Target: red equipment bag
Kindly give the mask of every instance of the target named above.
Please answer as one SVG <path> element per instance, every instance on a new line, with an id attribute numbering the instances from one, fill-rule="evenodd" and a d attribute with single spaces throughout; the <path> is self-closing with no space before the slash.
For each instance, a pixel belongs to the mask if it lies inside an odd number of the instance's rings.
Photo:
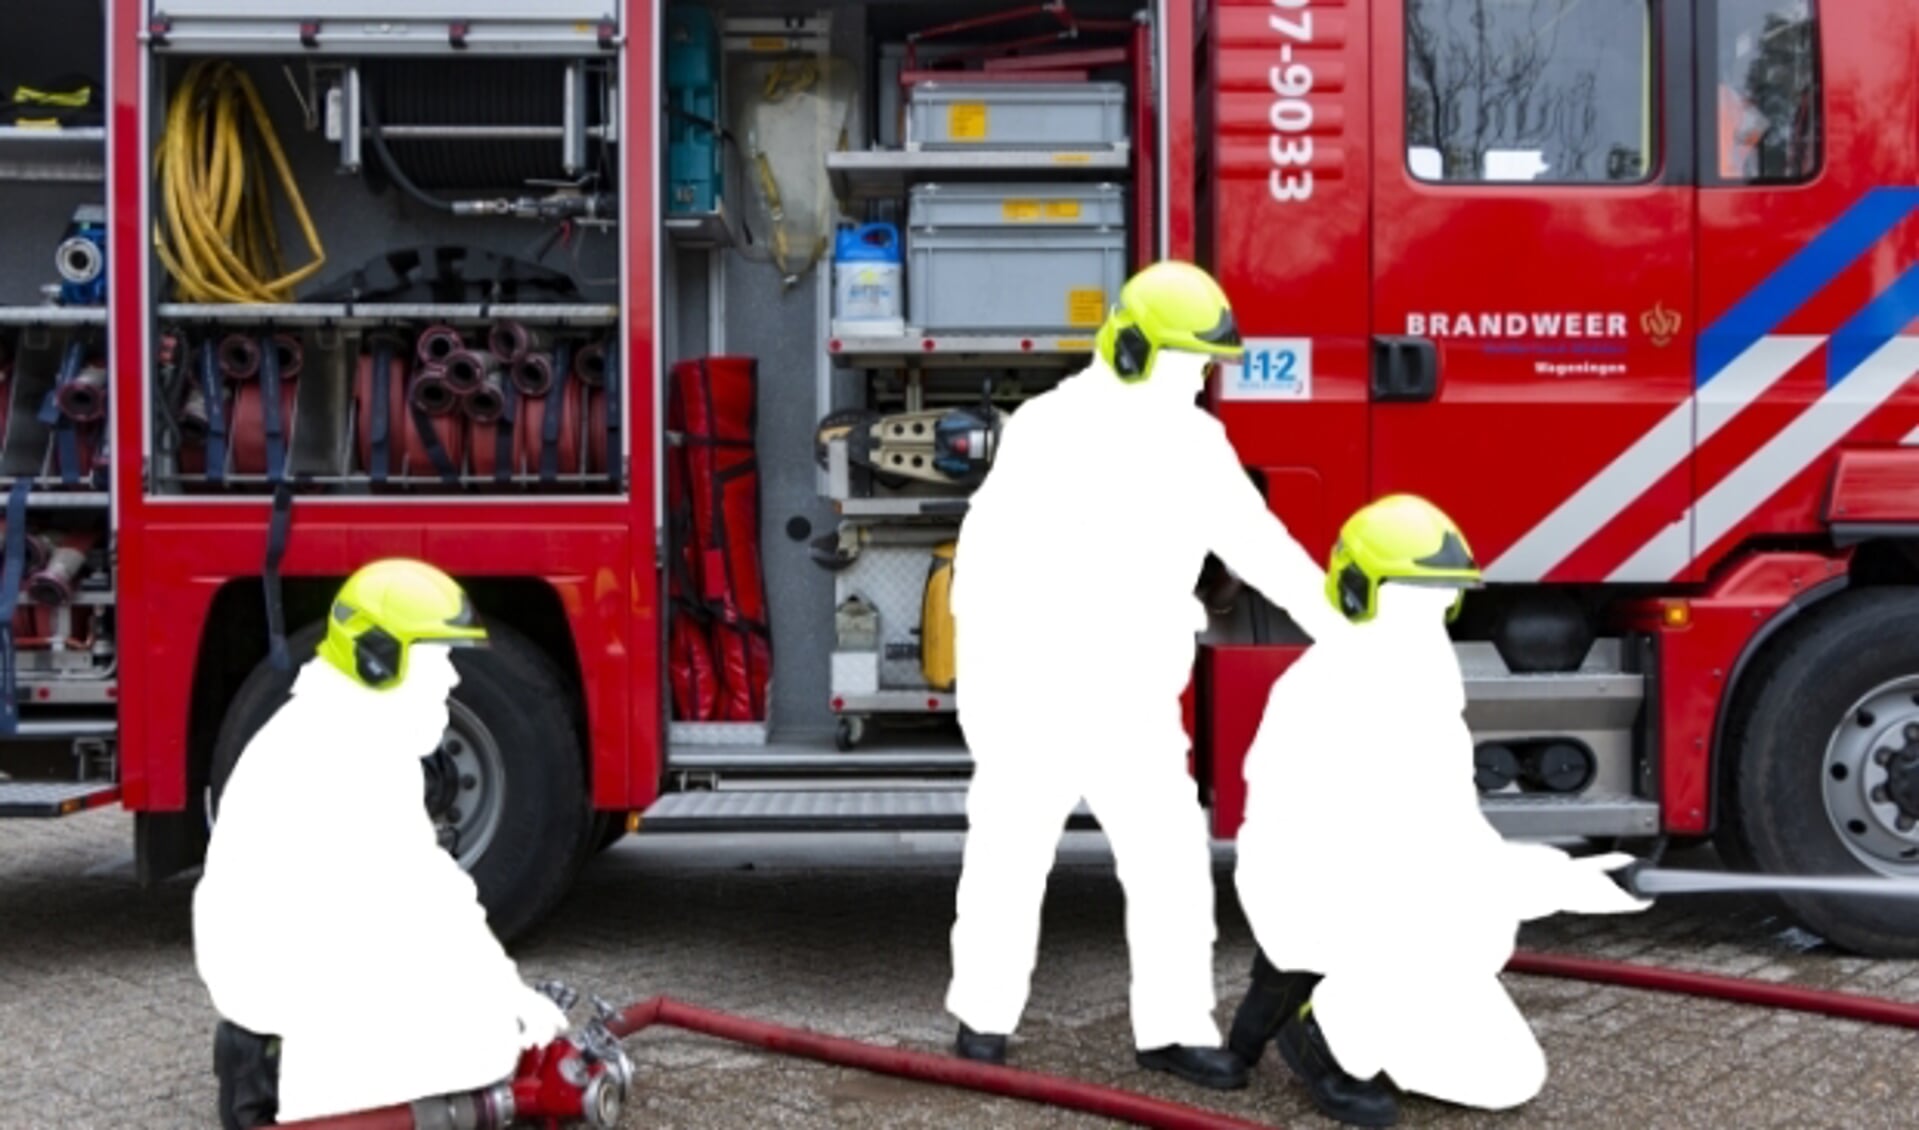
<path id="1" fill-rule="evenodd" d="M 670 610 L 668 658 L 674 718 L 689 722 L 711 722 L 717 719 L 719 694 L 718 675 L 712 664 L 710 618 L 694 597 L 697 592 L 691 500 L 687 490 L 685 447 L 676 441 L 667 445 L 665 486 L 669 520 L 668 599 Z M 678 398 L 668 398 L 666 428 L 677 436 L 685 428 Z"/>
<path id="2" fill-rule="evenodd" d="M 770 677 L 771 641 L 759 547 L 761 504 L 755 437 L 757 418 L 757 362 L 751 357 L 711 357 L 677 363 L 672 370 L 668 426 L 680 433 L 682 488 L 672 506 L 686 513 L 677 523 L 686 539 L 682 542 L 692 599 L 704 614 L 712 664 L 718 669 L 719 703 L 713 721 L 764 721 L 767 716 L 766 692 Z M 673 662 L 685 653 L 688 687 L 697 690 L 700 668 L 693 652 L 669 642 Z"/>

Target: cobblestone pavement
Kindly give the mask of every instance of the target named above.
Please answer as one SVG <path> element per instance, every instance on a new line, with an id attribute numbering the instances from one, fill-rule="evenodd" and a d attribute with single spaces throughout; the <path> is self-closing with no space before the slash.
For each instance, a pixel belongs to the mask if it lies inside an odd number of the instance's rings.
<path id="1" fill-rule="evenodd" d="M 653 836 L 629 839 L 595 862 L 555 919 L 515 952 L 528 980 L 557 977 L 621 1003 L 655 994 L 882 1044 L 945 1050 L 953 1031 L 942 1011 L 957 836 L 699 840 Z M 131 819 L 111 810 L 52 823 L 0 822 L 0 1031 L 0 1127 L 214 1127 L 209 1035 L 215 1019 L 192 966 L 189 875 L 143 896 L 132 881 Z M 1552 1068 L 1544 1093 L 1522 1110 L 1493 1115 L 1409 1099 L 1403 1127 L 1904 1128 L 1919 1125 L 1919 1036 L 1901 1030 L 1566 981 L 1508 975 L 1506 983 L 1542 1039 Z M 1217 1096 L 1135 1068 L 1131 1054 L 1121 893 L 1097 841 L 1070 837 L 1051 883 L 1033 1002 L 1012 1050 L 1016 1064 L 1124 1086 L 1285 1127 L 1324 1127 L 1275 1055 L 1266 1056 L 1247 1091 Z M 644 1092 L 625 1122 L 628 1127 L 1095 1127 L 1101 1120 L 745 1051 L 692 1034 L 656 1030 L 631 1040 Z M 1919 1001 L 1919 962 L 1867 961 L 1830 952 L 1756 902 L 1698 897 L 1631 917 L 1561 918 L 1525 930 L 1527 947 L 1648 962 Z M 1242 988 L 1252 942 L 1221 870 L 1217 975 L 1223 1028 Z"/>

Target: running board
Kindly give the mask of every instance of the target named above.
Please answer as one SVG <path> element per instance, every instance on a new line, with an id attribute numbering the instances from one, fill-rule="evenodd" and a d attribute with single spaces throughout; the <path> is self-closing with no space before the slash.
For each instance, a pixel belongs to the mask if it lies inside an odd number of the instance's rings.
<path id="1" fill-rule="evenodd" d="M 965 750 L 894 752 L 850 752 L 758 751 L 730 749 L 705 750 L 690 748 L 673 750 L 668 767 L 672 772 L 705 773 L 751 777 L 822 777 L 826 776 L 909 777 L 970 776 L 974 761 Z"/>
<path id="2" fill-rule="evenodd" d="M 110 783 L 32 782 L 0 781 L 0 818 L 57 818 L 113 803 L 121 797 L 120 786 Z"/>
<path id="3" fill-rule="evenodd" d="M 965 791 L 959 788 L 821 789 L 712 790 L 672 793 L 661 797 L 643 814 L 642 830 L 724 832 L 965 831 Z M 1649 801 L 1618 797 L 1527 795 L 1483 799 L 1482 810 L 1501 835 L 1517 839 L 1572 837 L 1644 837 L 1658 834 L 1659 806 Z M 1097 827 L 1084 803 L 1077 807 L 1065 827 L 1077 830 Z"/>

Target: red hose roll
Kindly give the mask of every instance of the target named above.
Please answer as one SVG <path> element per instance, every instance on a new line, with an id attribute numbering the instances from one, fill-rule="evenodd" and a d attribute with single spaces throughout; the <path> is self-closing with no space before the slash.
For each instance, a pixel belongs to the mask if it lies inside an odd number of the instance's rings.
<path id="1" fill-rule="evenodd" d="M 292 335 L 283 333 L 274 335 L 271 343 L 276 352 L 282 380 L 289 380 L 298 376 L 303 366 L 304 346 L 301 339 Z"/>
<path id="2" fill-rule="evenodd" d="M 258 341 L 252 336 L 237 333 L 226 336 L 220 343 L 217 352 L 220 371 L 227 380 L 235 382 L 253 380 L 258 374 L 261 361 L 261 351 Z"/>
<path id="3" fill-rule="evenodd" d="M 608 471 L 607 428 L 607 399 L 603 388 L 589 391 L 587 399 L 587 442 L 588 450 L 586 471 L 590 474 L 600 474 Z"/>
<path id="4" fill-rule="evenodd" d="M 555 377 L 551 355 L 543 353 L 531 353 L 509 364 L 510 379 L 523 396 L 540 397 L 547 394 Z"/>
<path id="5" fill-rule="evenodd" d="M 606 348 L 604 342 L 594 342 L 581 348 L 575 356 L 574 373 L 581 381 L 590 387 L 603 387 L 606 379 Z"/>
<path id="6" fill-rule="evenodd" d="M 574 475 L 580 472 L 580 426 L 583 414 L 582 387 L 578 381 L 569 380 L 564 383 L 560 394 L 561 408 L 559 434 L 556 441 L 557 457 L 554 470 L 560 475 Z M 521 464 L 528 475 L 539 475 L 544 465 L 542 461 L 547 404 L 547 398 L 521 400 L 519 408 L 520 423 L 519 430 Z"/>
<path id="7" fill-rule="evenodd" d="M 547 350 L 548 346 L 548 336 L 544 330 L 530 328 L 517 321 L 503 320 L 492 326 L 487 338 L 487 345 L 490 351 L 504 360 L 510 362 L 519 360 L 531 353 Z"/>
<path id="8" fill-rule="evenodd" d="M 465 348 L 465 342 L 459 331 L 450 326 L 436 325 L 423 331 L 417 341 L 416 356 L 421 365 L 429 367 L 443 366 L 453 354 Z"/>
<path id="9" fill-rule="evenodd" d="M 236 389 L 232 400 L 229 429 L 233 470 L 236 474 L 259 475 L 268 473 L 268 466 L 264 387 L 259 381 L 249 381 Z M 295 382 L 285 382 L 280 387 L 280 419 L 283 436 L 281 443 L 283 463 L 289 459 L 297 423 L 294 413 L 298 388 Z"/>
<path id="10" fill-rule="evenodd" d="M 408 397 L 418 389 L 410 387 L 405 356 L 397 350 L 389 366 L 387 474 L 394 476 L 437 476 L 439 472 L 415 424 Z M 359 466 L 368 474 L 373 470 L 372 433 L 373 357 L 364 353 L 359 359 L 356 371 L 355 396 Z M 461 417 L 451 413 L 428 417 L 431 428 L 455 469 L 459 468 L 464 450 L 465 429 Z M 422 374 L 427 380 L 438 381 L 430 374 Z M 411 384 L 417 386 L 421 378 L 416 376 Z"/>
<path id="11" fill-rule="evenodd" d="M 444 364 L 445 380 L 462 396 L 481 386 L 491 376 L 498 374 L 502 367 L 500 359 L 489 352 L 477 350 L 460 350 L 448 357 Z"/>
<path id="12" fill-rule="evenodd" d="M 105 415 L 108 391 L 104 363 L 89 359 L 86 366 L 57 390 L 56 401 L 61 413 L 76 423 L 91 423 L 101 420 Z"/>

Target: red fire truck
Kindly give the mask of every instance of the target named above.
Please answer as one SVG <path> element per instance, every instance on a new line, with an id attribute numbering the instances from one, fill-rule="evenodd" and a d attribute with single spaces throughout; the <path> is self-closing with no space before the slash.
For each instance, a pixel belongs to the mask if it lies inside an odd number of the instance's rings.
<path id="1" fill-rule="evenodd" d="M 1168 255 L 1206 263 L 1232 294 L 1250 349 L 1208 394 L 1272 507 L 1315 555 L 1353 509 L 1392 490 L 1425 494 L 1461 521 L 1492 582 L 1456 626 L 1485 813 L 1506 835 L 1650 846 L 1710 840 L 1737 866 L 1784 873 L 1919 873 L 1919 336 L 1919 8 L 1900 0 L 1084 0 L 1029 5 L 832 0 L 652 5 L 605 0 L 111 0 L 18 13 L 0 50 L 0 163 L 11 251 L 0 268 L 7 498 L 0 815 L 53 817 L 113 803 L 133 812 L 142 882 L 195 865 L 226 774 L 311 651 L 334 586 L 375 556 L 423 556 L 467 582 L 496 639 L 468 658 L 444 746 L 426 761 L 425 802 L 506 937 L 547 915 L 594 852 L 627 832 L 963 829 L 966 772 L 938 592 L 997 418 L 1080 365 L 1125 272 Z M 1240 758 L 1300 638 L 1287 619 L 1213 567 L 1199 581 L 1211 614 L 1188 699 L 1197 784 L 1223 840 L 1240 820 Z M 1919 954 L 1919 915 L 1899 906 L 1796 897 L 1800 922 L 1865 953 Z M 1034 562 L 1035 585 L 1101 566 L 1093 530 L 1085 562 Z M 1033 632 L 1068 665 L 1075 642 Z"/>

